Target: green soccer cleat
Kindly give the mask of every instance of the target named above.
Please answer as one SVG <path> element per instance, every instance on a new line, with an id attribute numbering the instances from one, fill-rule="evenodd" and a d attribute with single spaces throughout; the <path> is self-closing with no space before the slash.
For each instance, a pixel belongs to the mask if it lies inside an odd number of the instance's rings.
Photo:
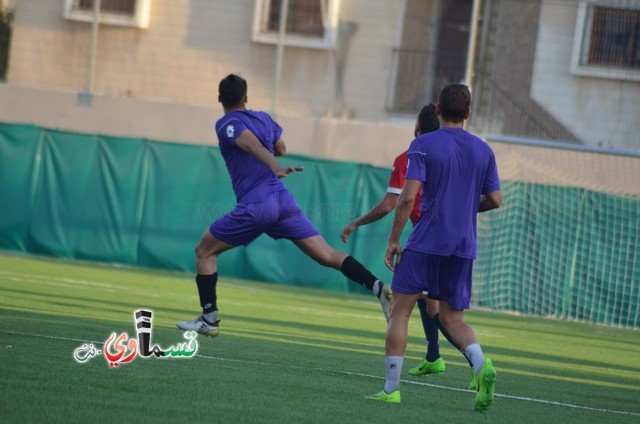
<path id="1" fill-rule="evenodd" d="M 471 380 L 468 387 L 469 390 L 477 390 L 477 381 L 473 366 L 472 368 L 470 366 Z"/>
<path id="2" fill-rule="evenodd" d="M 486 358 L 481 370 L 477 377 L 477 392 L 475 402 L 475 411 L 480 412 L 486 411 L 491 405 L 493 403 L 496 378 L 497 373 L 490 359 Z"/>
<path id="3" fill-rule="evenodd" d="M 415 376 L 419 376 L 431 374 L 440 374 L 445 372 L 446 368 L 444 360 L 441 357 L 432 362 L 427 361 L 429 360 L 424 359 L 418 366 L 413 368 L 408 371 L 409 374 Z"/>
<path id="4" fill-rule="evenodd" d="M 375 400 L 390 403 L 400 403 L 401 399 L 400 390 L 396 390 L 389 394 L 387 394 L 384 390 L 379 392 L 365 397 L 367 399 Z"/>

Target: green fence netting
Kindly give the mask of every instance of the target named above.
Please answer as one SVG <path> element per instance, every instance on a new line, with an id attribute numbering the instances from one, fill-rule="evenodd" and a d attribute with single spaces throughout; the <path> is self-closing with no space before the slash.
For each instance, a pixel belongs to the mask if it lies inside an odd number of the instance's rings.
<path id="1" fill-rule="evenodd" d="M 188 145 L 129 138 L 112 137 L 57 131 L 28 125 L 0 124 L 0 249 L 184 271 L 195 271 L 194 247 L 207 225 L 236 205 L 229 178 L 217 147 Z M 630 328 L 640 327 L 640 246 L 640 199 L 578 188 L 542 185 L 503 180 L 503 208 L 479 216 L 479 255 L 474 268 L 474 305 L 498 310 L 587 321 Z M 305 166 L 304 173 L 292 175 L 284 181 L 298 202 L 330 244 L 354 256 L 387 282 L 392 278 L 382 261 L 392 217 L 357 230 L 345 246 L 338 236 L 344 225 L 383 198 L 390 170 L 361 164 L 323 160 L 295 155 L 282 158 L 283 164 Z M 364 291 L 334 270 L 319 266 L 300 252 L 291 242 L 262 236 L 250 246 L 226 252 L 219 261 L 220 275 L 345 291 Z"/>

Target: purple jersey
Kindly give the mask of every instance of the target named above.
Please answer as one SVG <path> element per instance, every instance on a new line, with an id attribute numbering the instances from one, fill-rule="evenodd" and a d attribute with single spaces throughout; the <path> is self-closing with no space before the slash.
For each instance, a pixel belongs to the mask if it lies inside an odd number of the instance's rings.
<path id="1" fill-rule="evenodd" d="M 475 259 L 476 249 L 477 216 L 481 195 L 500 190 L 500 184 L 494 154 L 489 145 L 479 138 L 460 128 L 442 128 L 437 131 L 421 135 L 413 141 L 408 152 L 409 161 L 406 178 L 424 182 L 420 208 L 421 217 L 407 241 L 406 248 L 420 252 L 445 256 L 453 256 Z"/>
<path id="2" fill-rule="evenodd" d="M 236 140 L 244 130 L 249 130 L 273 155 L 274 151 L 274 144 L 279 140 L 282 133 L 281 127 L 265 112 L 249 110 L 229 112 L 216 122 L 216 133 L 218 137 L 220 150 L 230 175 L 234 192 L 239 203 L 261 202 L 268 193 L 277 191 L 286 190 L 285 186 L 270 169 L 259 161 L 251 154 L 239 148 L 235 144 Z"/>

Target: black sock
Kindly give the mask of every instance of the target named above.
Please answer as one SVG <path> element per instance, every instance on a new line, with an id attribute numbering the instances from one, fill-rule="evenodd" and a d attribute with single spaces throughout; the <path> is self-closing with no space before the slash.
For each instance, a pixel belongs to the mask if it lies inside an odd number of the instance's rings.
<path id="1" fill-rule="evenodd" d="M 203 309 L 203 313 L 209 313 L 217 310 L 217 304 L 216 287 L 218 274 L 214 273 L 213 275 L 202 275 L 200 274 L 196 275 L 196 283 L 198 288 L 200 303 Z"/>
<path id="2" fill-rule="evenodd" d="M 473 367 L 472 363 L 458 344 L 455 343 L 444 327 L 439 319 L 438 320 L 438 324 L 440 331 L 445 337 L 449 342 L 452 345 L 463 354 L 463 355 L 467 360 L 470 366 Z"/>
<path id="3" fill-rule="evenodd" d="M 341 266 L 341 272 L 349 279 L 363 286 L 373 292 L 374 283 L 379 280 L 367 269 L 364 266 L 351 256 L 347 256 Z"/>
<path id="4" fill-rule="evenodd" d="M 438 336 L 438 330 L 440 326 L 439 314 L 434 315 L 434 317 L 430 317 L 427 311 L 426 302 L 423 298 L 417 301 L 426 338 L 427 346 L 427 352 L 425 357 L 429 362 L 433 362 L 440 358 Z"/>

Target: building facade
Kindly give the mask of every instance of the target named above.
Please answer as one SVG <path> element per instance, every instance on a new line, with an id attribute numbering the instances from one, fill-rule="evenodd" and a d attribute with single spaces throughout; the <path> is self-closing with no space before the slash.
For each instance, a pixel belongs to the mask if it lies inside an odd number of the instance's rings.
<path id="1" fill-rule="evenodd" d="M 414 118 L 421 105 L 434 101 L 442 84 L 469 81 L 474 91 L 473 113 L 468 127 L 478 133 L 511 135 L 627 149 L 640 149 L 640 38 L 632 31 L 640 26 L 640 0 L 399 0 L 288 0 L 289 8 L 282 9 L 283 0 L 101 0 L 100 26 L 93 26 L 93 0 L 19 0 L 2 4 L 12 12 L 11 35 L 7 50 L 5 82 L 0 87 L 2 120 L 75 130 L 199 143 L 213 142 L 212 123 L 221 112 L 216 95 L 218 81 L 228 73 L 240 73 L 249 81 L 249 107 L 271 111 L 283 124 L 293 152 L 388 165 L 397 151 L 409 145 Z M 288 23 L 281 34 L 279 22 L 283 17 Z"/>

